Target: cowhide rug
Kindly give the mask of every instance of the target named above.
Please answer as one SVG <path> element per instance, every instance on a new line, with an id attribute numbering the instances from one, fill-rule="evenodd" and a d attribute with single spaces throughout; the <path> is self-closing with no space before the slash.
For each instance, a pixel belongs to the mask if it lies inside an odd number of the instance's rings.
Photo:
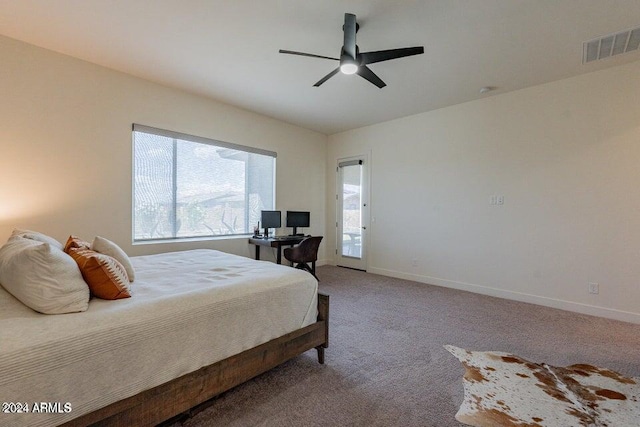
<path id="1" fill-rule="evenodd" d="M 545 426 L 567 427 L 572 426 L 625 427 L 640 426 L 640 378 L 626 377 L 614 371 L 585 364 L 578 364 L 565 367 L 555 367 L 550 365 L 533 363 L 515 355 L 501 352 L 477 352 L 446 345 L 446 349 L 459 359 L 466 370 L 463 377 L 464 400 L 456 416 L 457 421 L 477 427 L 516 426 L 526 427 Z"/>

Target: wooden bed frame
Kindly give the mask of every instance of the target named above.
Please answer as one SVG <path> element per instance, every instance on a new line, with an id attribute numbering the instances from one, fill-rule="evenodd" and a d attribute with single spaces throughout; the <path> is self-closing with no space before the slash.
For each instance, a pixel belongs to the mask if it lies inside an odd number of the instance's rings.
<path id="1" fill-rule="evenodd" d="M 324 349 L 328 347 L 329 303 L 329 295 L 318 293 L 318 313 L 317 322 L 306 327 L 297 330 L 258 346 L 163 384 L 74 419 L 62 426 L 85 426 L 89 425 L 110 426 L 153 426 L 175 416 L 179 415 L 219 394 L 247 381 L 312 348 L 317 349 L 319 363 L 324 363 Z"/>

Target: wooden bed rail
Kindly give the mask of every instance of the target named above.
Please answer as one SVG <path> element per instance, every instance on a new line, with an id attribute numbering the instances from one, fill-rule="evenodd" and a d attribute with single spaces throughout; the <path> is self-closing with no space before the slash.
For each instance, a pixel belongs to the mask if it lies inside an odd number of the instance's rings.
<path id="1" fill-rule="evenodd" d="M 308 350 L 316 348 L 319 363 L 324 363 L 324 349 L 328 347 L 329 319 L 329 295 L 318 293 L 318 313 L 317 322 L 253 348 L 210 365 L 171 381 L 117 402 L 67 422 L 63 426 L 85 426 L 89 425 L 108 426 L 153 426 L 182 413 L 224 392 L 255 377 Z"/>

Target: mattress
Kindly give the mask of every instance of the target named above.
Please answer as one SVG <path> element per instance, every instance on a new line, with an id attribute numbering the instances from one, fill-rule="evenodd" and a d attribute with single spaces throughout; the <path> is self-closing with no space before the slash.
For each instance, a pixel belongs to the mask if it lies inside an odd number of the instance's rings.
<path id="1" fill-rule="evenodd" d="M 0 288 L 0 402 L 19 404 L 11 407 L 3 403 L 0 426 L 46 426 L 59 424 L 189 373 L 315 322 L 317 314 L 317 281 L 305 271 L 210 250 L 193 250 L 131 258 L 137 273 L 130 298 L 113 301 L 91 299 L 87 312 L 58 315 L 45 315 L 34 312 Z M 15 413 L 25 403 L 30 413 Z"/>

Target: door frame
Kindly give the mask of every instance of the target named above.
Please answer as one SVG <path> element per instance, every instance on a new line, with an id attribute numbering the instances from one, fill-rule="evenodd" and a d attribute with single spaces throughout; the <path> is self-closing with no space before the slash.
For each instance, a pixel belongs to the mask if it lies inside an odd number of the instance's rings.
<path id="1" fill-rule="evenodd" d="M 366 152 L 362 154 L 338 158 L 336 161 L 336 175 L 335 195 L 336 199 L 335 220 L 335 265 L 367 271 L 369 262 L 370 220 L 370 190 L 371 174 L 370 153 Z M 345 257 L 341 255 L 340 247 L 342 243 L 342 238 L 339 232 L 341 228 L 339 225 L 341 219 L 342 201 L 338 198 L 341 193 L 340 163 L 350 161 L 355 161 L 362 160 L 362 193 L 361 218 L 362 222 L 361 253 L 361 259 Z"/>

